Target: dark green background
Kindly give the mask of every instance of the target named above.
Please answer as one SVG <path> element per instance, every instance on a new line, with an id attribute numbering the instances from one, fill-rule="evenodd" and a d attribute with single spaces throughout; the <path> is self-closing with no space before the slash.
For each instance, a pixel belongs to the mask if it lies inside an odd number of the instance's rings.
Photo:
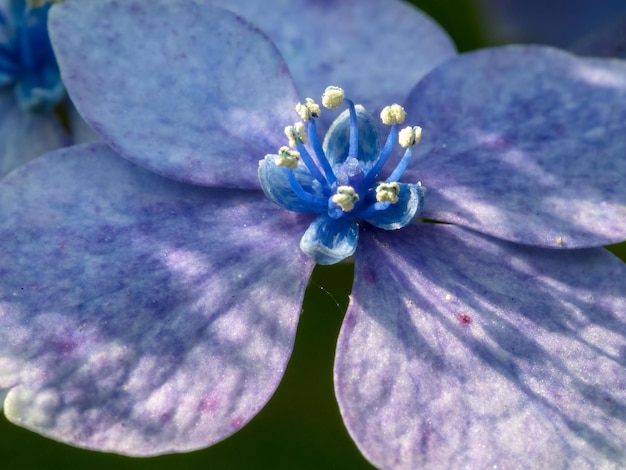
<path id="1" fill-rule="evenodd" d="M 8 423 L 0 413 L 0 469 L 55 469 L 59 468 L 120 469 L 198 469 L 202 468 L 235 469 L 269 468 L 276 469 L 348 469 L 372 468 L 359 453 L 343 426 L 333 392 L 332 371 L 335 343 L 348 300 L 352 279 L 352 265 L 317 267 L 306 294 L 294 352 L 280 387 L 265 409 L 237 434 L 210 448 L 192 453 L 137 459 L 76 449 L 50 440 Z M 480 23 L 471 0 L 419 0 L 412 2 L 435 18 L 453 37 L 460 51 L 486 46 Z M 613 248 L 626 261 L 626 244 Z"/>

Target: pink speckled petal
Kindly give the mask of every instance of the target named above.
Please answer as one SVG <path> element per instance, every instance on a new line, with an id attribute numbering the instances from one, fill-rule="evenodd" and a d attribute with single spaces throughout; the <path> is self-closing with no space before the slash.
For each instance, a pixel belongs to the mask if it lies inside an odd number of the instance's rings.
<path id="1" fill-rule="evenodd" d="M 284 144 L 283 128 L 297 119 L 293 106 L 298 101 L 289 72 L 277 50 L 263 34 L 230 12 L 194 0 L 124 0 L 84 0 L 58 4 L 51 9 L 49 22 L 50 34 L 67 90 L 82 116 L 119 153 L 130 160 L 159 174 L 181 181 L 214 187 L 259 188 L 257 173 L 258 161 Z"/>
<path id="2" fill-rule="evenodd" d="M 15 423 L 71 445 L 132 455 L 150 455 L 193 450 L 211 445 L 238 430 L 258 412 L 278 386 L 292 349 L 301 302 L 312 264 L 299 250 L 298 241 L 306 226 L 297 216 L 280 210 L 259 191 L 217 190 L 173 182 L 127 162 L 104 144 L 88 144 L 48 154 L 8 175 L 0 185 L 0 389 L 10 389 L 3 406 L 6 417 Z"/>
<path id="3" fill-rule="evenodd" d="M 407 181 L 421 180 L 428 191 L 423 216 L 462 225 L 500 238 L 525 244 L 558 248 L 590 247 L 620 242 L 626 239 L 626 100 L 626 61 L 582 58 L 552 48 L 510 46 L 470 53 L 448 61 L 427 77 L 413 90 L 406 107 L 410 120 L 423 127 L 423 139 L 403 179 Z"/>
<path id="4" fill-rule="evenodd" d="M 363 232 L 355 263 L 355 282 L 350 305 L 340 334 L 335 369 L 336 391 L 344 421 L 363 454 L 378 467 L 395 469 L 490 468 L 522 469 L 619 468 L 626 460 L 626 265 L 604 249 L 552 250 L 509 244 L 457 227 L 435 224 L 417 224 L 395 232 Z"/>

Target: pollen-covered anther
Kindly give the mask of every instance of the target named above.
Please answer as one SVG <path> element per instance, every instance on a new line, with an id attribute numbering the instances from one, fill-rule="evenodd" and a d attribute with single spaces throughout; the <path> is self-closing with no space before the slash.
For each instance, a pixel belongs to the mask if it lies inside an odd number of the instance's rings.
<path id="1" fill-rule="evenodd" d="M 274 163 L 278 166 L 283 166 L 292 170 L 296 168 L 300 159 L 300 154 L 298 151 L 292 150 L 285 146 L 284 146 L 279 149 L 278 153 L 278 157 Z"/>
<path id="2" fill-rule="evenodd" d="M 312 118 L 317 118 L 320 114 L 320 108 L 318 104 L 314 100 L 310 98 L 306 98 L 305 103 L 298 103 L 295 108 L 297 113 L 299 114 L 303 121 L 308 121 Z"/>
<path id="3" fill-rule="evenodd" d="M 422 128 L 418 126 L 413 127 L 407 127 L 402 129 L 399 133 L 398 137 L 399 143 L 403 148 L 407 148 L 416 145 L 420 142 L 422 135 Z"/>
<path id="4" fill-rule="evenodd" d="M 306 134 L 304 129 L 304 125 L 301 121 L 291 126 L 285 126 L 284 132 L 288 139 L 290 147 L 296 147 L 298 143 L 306 144 Z"/>
<path id="5" fill-rule="evenodd" d="M 325 90 L 322 96 L 322 105 L 327 108 L 332 109 L 339 107 L 345 98 L 345 94 L 343 89 L 339 87 L 333 86 L 328 86 Z"/>
<path id="6" fill-rule="evenodd" d="M 345 212 L 349 212 L 354 209 L 354 207 L 359 198 L 353 187 L 349 186 L 339 186 L 335 195 L 332 196 L 332 201 L 336 204 Z"/>
<path id="7" fill-rule="evenodd" d="M 403 107 L 397 104 L 393 104 L 384 108 L 383 108 L 380 114 L 381 119 L 383 124 L 387 125 L 400 124 L 404 121 L 406 117 L 406 113 Z"/>
<path id="8" fill-rule="evenodd" d="M 376 188 L 376 200 L 379 202 L 388 202 L 393 204 L 397 203 L 399 199 L 400 187 L 396 181 L 391 183 L 380 183 Z"/>

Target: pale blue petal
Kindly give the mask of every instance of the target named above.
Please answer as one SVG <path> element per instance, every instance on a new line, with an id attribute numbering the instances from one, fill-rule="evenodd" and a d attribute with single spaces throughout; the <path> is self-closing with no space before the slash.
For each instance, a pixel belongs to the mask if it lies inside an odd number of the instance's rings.
<path id="1" fill-rule="evenodd" d="M 362 167 L 368 169 L 372 167 L 379 157 L 381 148 L 380 138 L 375 118 L 369 113 L 361 107 L 357 105 L 356 110 L 358 121 L 359 146 L 357 159 L 362 163 Z M 325 136 L 323 143 L 323 149 L 327 158 L 332 165 L 342 164 L 348 156 L 350 137 L 350 121 L 349 110 L 344 110 L 333 122 Z"/>
<path id="2" fill-rule="evenodd" d="M 425 217 L 463 225 L 505 239 L 533 245 L 566 248 L 606 245 L 626 239 L 626 111 L 626 65 L 625 61 L 581 58 L 551 48 L 511 46 L 470 53 L 448 61 L 425 79 L 413 91 L 406 106 L 407 114 L 423 128 L 423 139 L 404 177 L 410 181 L 421 181 L 428 190 L 428 199 L 424 212 Z"/>
<path id="3" fill-rule="evenodd" d="M 311 174 L 302 163 L 294 171 L 297 180 L 305 191 L 309 194 L 320 198 L 320 203 L 314 203 L 303 200 L 296 195 L 289 182 L 286 171 L 291 171 L 281 166 L 277 166 L 275 162 L 278 155 L 269 155 L 259 163 L 259 180 L 262 188 L 266 196 L 284 209 L 291 211 L 305 213 L 319 213 L 327 210 L 327 199 L 321 200 L 324 196 L 321 185 Z"/>
<path id="4" fill-rule="evenodd" d="M 55 5 L 50 12 L 50 32 L 64 82 L 78 110 L 90 125 L 123 156 L 157 173 L 193 184 L 225 187 L 258 188 L 257 164 L 267 153 L 276 152 L 285 141 L 283 128 L 297 119 L 294 106 L 298 100 L 288 69 L 272 43 L 260 32 L 229 12 L 192 0 L 117 1 L 113 0 L 86 0 Z"/>
<path id="5" fill-rule="evenodd" d="M 12 173 L 0 183 L 0 279 L 0 389 L 11 388 L 3 407 L 8 420 L 71 445 L 132 455 L 151 455 L 205 448 L 238 430 L 261 409 L 278 385 L 291 352 L 304 289 L 313 264 L 298 250 L 298 237 L 307 225 L 293 214 L 280 210 L 259 191 L 215 190 L 177 183 L 150 173 L 122 159 L 103 144 L 87 144 L 51 153 Z"/>
<path id="6" fill-rule="evenodd" d="M 376 116 L 384 106 L 403 102 L 412 86 L 431 69 L 455 54 L 454 45 L 443 29 L 420 11 L 405 2 L 397 0 L 327 0 L 321 1 L 299 0 L 274 0 L 269 3 L 253 0 L 220 0 L 216 2 L 257 24 L 274 41 L 284 58 L 296 82 L 302 99 L 307 96 L 318 100 L 325 88 L 330 85 L 343 87 L 348 97 Z M 324 109 L 320 118 L 322 130 L 328 128 L 334 115 Z"/>
<path id="7" fill-rule="evenodd" d="M 301 250 L 318 264 L 327 265 L 334 264 L 354 254 L 358 241 L 359 227 L 354 221 L 346 217 L 334 219 L 324 213 L 314 219 L 302 237 L 300 244 Z"/>
<path id="8" fill-rule="evenodd" d="M 417 224 L 396 232 L 363 233 L 355 261 L 355 282 L 348 311 L 339 338 L 335 369 L 336 391 L 343 419 L 361 451 L 376 467 L 397 469 L 518 468 L 567 469 L 620 468 L 626 460 L 626 265 L 603 249 L 571 250 L 566 251 L 524 247 L 479 236 L 461 228 L 437 224 Z"/>
<path id="9" fill-rule="evenodd" d="M 404 227 L 415 219 L 422 211 L 424 207 L 426 195 L 426 191 L 424 187 L 414 184 L 399 183 L 400 191 L 398 195 L 398 200 L 395 204 L 391 204 L 387 209 L 375 212 L 372 216 L 364 219 L 369 223 L 379 228 L 387 230 L 395 230 Z"/>
<path id="10" fill-rule="evenodd" d="M 18 105 L 12 90 L 2 90 L 0 94 L 0 178 L 12 170 L 32 159 L 48 151 L 65 146 L 70 143 L 70 138 L 64 130 L 58 117 L 54 114 L 39 114 L 22 111 Z"/>

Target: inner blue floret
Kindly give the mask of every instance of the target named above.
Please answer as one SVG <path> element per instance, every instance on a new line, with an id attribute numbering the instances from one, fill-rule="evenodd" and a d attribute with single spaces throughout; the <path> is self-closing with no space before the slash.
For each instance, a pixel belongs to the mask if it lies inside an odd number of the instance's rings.
<path id="1" fill-rule="evenodd" d="M 47 25 L 47 16 L 51 5 L 45 5 L 37 8 L 29 6 L 24 0 L 10 0 L 8 10 L 0 11 L 0 87 L 12 87 L 21 110 L 36 112 L 51 112 L 54 108 L 65 96 L 65 92 L 48 34 Z"/>
<path id="2" fill-rule="evenodd" d="M 297 212 L 318 214 L 303 236 L 300 244 L 301 250 L 320 264 L 334 264 L 352 255 L 358 243 L 359 224 L 364 221 L 376 227 L 387 230 L 399 229 L 412 222 L 422 211 L 426 189 L 419 183 L 403 183 L 399 182 L 411 158 L 413 146 L 419 142 L 422 129 L 415 127 L 397 128 L 405 119 L 405 111 L 398 105 L 387 106 L 381 114 L 382 123 L 391 126 L 385 144 L 381 147 L 378 127 L 373 117 L 362 107 L 345 98 L 340 88 L 328 87 L 322 99 L 324 107 L 335 108 L 345 101 L 348 108 L 332 124 L 322 143 L 318 136 L 316 122 L 321 108 L 310 98 L 295 108 L 303 121 L 284 129 L 290 144 L 279 149 L 278 153 L 268 155 L 260 162 L 259 173 L 260 183 L 267 197 L 286 209 Z M 388 177 L 381 181 L 379 176 L 397 141 L 406 149 L 404 155 Z"/>

